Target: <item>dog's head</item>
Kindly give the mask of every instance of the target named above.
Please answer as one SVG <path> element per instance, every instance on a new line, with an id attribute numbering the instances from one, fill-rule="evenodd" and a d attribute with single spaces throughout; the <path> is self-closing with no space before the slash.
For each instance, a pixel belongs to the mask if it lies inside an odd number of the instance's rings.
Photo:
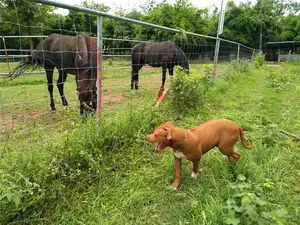
<path id="1" fill-rule="evenodd" d="M 147 140 L 151 143 L 159 142 L 158 143 L 158 144 L 154 151 L 157 153 L 164 149 L 166 147 L 171 145 L 172 141 L 172 131 L 175 126 L 173 123 L 169 122 L 166 123 L 161 125 L 155 128 L 154 132 L 153 133 L 148 135 L 147 138 Z"/>

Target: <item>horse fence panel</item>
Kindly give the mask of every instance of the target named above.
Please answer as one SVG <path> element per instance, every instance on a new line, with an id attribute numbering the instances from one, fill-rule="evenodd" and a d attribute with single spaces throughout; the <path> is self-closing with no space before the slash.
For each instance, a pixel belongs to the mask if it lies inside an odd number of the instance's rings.
<path id="1" fill-rule="evenodd" d="M 140 97 L 147 94 L 153 96 L 153 107 L 155 103 L 157 92 L 162 84 L 162 69 L 145 65 L 139 72 L 139 91 L 130 90 L 132 66 L 131 58 L 133 47 L 140 43 L 151 42 L 172 41 L 186 54 L 191 70 L 196 70 L 205 75 L 203 64 L 213 64 L 216 38 L 190 32 L 183 33 L 178 30 L 123 18 L 75 6 L 69 8 L 87 13 L 91 13 L 87 27 L 81 27 L 73 21 L 73 29 L 66 29 L 65 21 L 60 21 L 58 26 L 53 29 L 43 25 L 43 14 L 40 21 L 28 27 L 24 21 L 19 21 L 15 18 L 10 21 L 0 21 L 0 31 L 6 23 L 14 27 L 14 34 L 4 32 L 0 33 L 5 38 L 9 64 L 12 70 L 17 67 L 19 63 L 27 60 L 40 42 L 53 33 L 64 35 L 75 36 L 83 32 L 91 33 L 95 39 L 98 34 L 94 21 L 98 21 L 96 16 L 103 16 L 103 27 L 108 19 L 119 21 L 109 30 L 103 30 L 101 41 L 102 67 L 102 74 L 103 83 L 99 85 L 102 89 L 101 99 L 103 103 L 101 111 L 103 117 L 110 114 L 112 110 L 127 111 L 132 107 L 138 107 L 144 103 Z M 0 40 L 0 121 L 1 125 L 0 142 L 0 154 L 9 148 L 24 149 L 24 146 L 31 147 L 36 141 L 40 144 L 68 134 L 64 128 L 72 125 L 78 120 L 80 103 L 78 97 L 81 93 L 76 90 L 78 83 L 86 81 L 76 79 L 76 75 L 68 74 L 67 80 L 57 85 L 64 84 L 64 93 L 69 104 L 68 108 L 62 105 L 62 101 L 56 86 L 59 75 L 58 70 L 54 70 L 53 84 L 48 85 L 43 65 L 33 71 L 27 70 L 23 75 L 11 80 L 7 79 L 9 72 L 5 56 L 5 49 Z M 235 42 L 220 39 L 219 62 L 226 62 L 238 59 L 253 60 L 253 49 Z M 56 113 L 50 112 L 50 97 L 47 89 L 53 89 L 53 98 L 56 105 Z M 65 57 L 61 57 L 60 66 L 61 70 L 77 69 L 79 65 L 64 65 Z M 68 53 L 77 55 L 84 52 L 76 50 L 63 50 L 56 53 L 63 55 Z M 67 6 L 61 3 L 54 3 L 50 1 L 34 1 L 59 6 Z M 97 66 L 88 64 L 87 68 L 80 68 L 85 69 L 97 70 Z M 44 56 L 50 52 L 43 48 L 39 52 Z M 20 138 L 27 141 L 29 145 L 16 141 Z M 88 52 L 95 55 L 97 50 Z M 221 69 L 216 72 L 222 76 Z M 153 53 L 151 57 L 159 57 Z M 168 77 L 165 85 L 169 85 Z M 64 43 L 60 42 L 61 50 Z M 167 56 L 167 52 L 161 53 Z"/>

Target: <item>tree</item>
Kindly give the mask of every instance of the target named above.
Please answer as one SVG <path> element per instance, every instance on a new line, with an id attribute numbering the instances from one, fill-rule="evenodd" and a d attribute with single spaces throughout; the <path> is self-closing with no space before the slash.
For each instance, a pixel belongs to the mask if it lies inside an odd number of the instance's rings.
<path id="1" fill-rule="evenodd" d="M 30 2 L 23 0 L 2 0 L 0 4 L 0 13 L 1 17 L 0 26 L 0 33 L 3 35 L 8 36 L 17 35 L 15 36 L 23 35 L 35 35 L 47 33 L 46 29 L 51 31 L 53 23 L 54 25 L 57 18 L 53 14 L 55 7 L 38 4 L 34 4 Z M 31 49 L 36 45 L 39 40 L 35 39 L 27 38 L 28 39 L 21 38 L 21 47 L 20 44 L 20 39 L 7 39 L 6 42 L 7 46 L 18 49 L 21 48 L 29 48 L 29 44 Z"/>

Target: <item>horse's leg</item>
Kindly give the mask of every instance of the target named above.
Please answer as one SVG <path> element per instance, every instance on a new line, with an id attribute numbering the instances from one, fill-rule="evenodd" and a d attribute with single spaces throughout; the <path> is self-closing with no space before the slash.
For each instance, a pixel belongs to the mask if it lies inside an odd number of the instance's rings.
<path id="1" fill-rule="evenodd" d="M 67 76 L 67 73 L 62 70 L 59 70 L 59 77 L 57 82 L 57 86 L 62 100 L 62 104 L 65 106 L 68 106 L 68 103 L 65 97 L 64 92 L 64 84 L 66 80 Z"/>
<path id="2" fill-rule="evenodd" d="M 139 82 L 139 70 L 142 68 L 143 64 L 139 64 L 137 65 L 133 65 L 132 68 L 132 72 L 131 85 L 131 89 L 136 88 L 134 89 L 138 90 Z"/>
<path id="3" fill-rule="evenodd" d="M 168 69 L 170 77 L 171 76 L 173 76 L 173 73 L 174 69 L 173 71 L 174 67 L 170 66 Z"/>
<path id="4" fill-rule="evenodd" d="M 81 98 L 80 97 L 79 79 L 79 72 L 76 76 L 75 74 L 76 83 L 77 89 L 76 87 L 78 97 L 80 104 L 80 114 L 83 115 L 84 113 L 84 104 Z"/>
<path id="5" fill-rule="evenodd" d="M 50 103 L 51 111 L 56 111 L 53 95 L 53 73 L 54 67 L 50 65 L 45 65 L 46 74 L 48 87 L 48 91 L 50 96 Z"/>
<path id="6" fill-rule="evenodd" d="M 161 89 L 163 89 L 165 84 L 166 78 L 166 73 L 167 69 L 168 68 L 164 67 L 162 69 L 162 84 Z"/>

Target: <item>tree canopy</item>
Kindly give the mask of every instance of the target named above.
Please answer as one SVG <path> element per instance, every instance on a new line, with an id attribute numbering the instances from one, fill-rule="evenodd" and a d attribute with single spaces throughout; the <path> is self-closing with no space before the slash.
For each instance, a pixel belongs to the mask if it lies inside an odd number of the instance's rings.
<path id="1" fill-rule="evenodd" d="M 254 5 L 250 2 L 237 4 L 231 0 L 227 3 L 224 22 L 224 31 L 221 37 L 230 40 L 242 43 L 254 48 L 259 48 L 260 40 L 260 33 L 262 36 L 262 44 L 264 45 L 269 41 L 300 41 L 300 3 L 293 0 L 258 0 Z M 63 33 L 84 31 L 93 33 L 97 33 L 97 20 L 95 16 L 90 15 L 83 13 L 70 11 L 68 15 L 57 14 L 54 7 L 34 3 L 24 0 L 2 0 L 0 3 L 0 29 L 1 35 L 27 35 L 48 34 L 54 32 Z M 115 13 L 121 16 L 182 30 L 206 35 L 215 36 L 218 24 L 218 7 L 201 9 L 194 6 L 187 0 L 177 0 L 174 4 L 170 4 L 165 0 L 159 3 L 154 0 L 150 0 L 136 9 L 129 11 L 121 8 Z M 103 31 L 104 37 L 126 39 L 154 40 L 185 39 L 182 35 L 175 35 L 173 33 L 120 21 L 104 18 L 103 21 Z M 105 12 L 109 12 L 112 9 L 108 6 L 91 1 L 84 1 L 81 6 Z M 16 40 L 12 40 L 10 44 L 18 44 Z M 128 44 L 122 43 L 123 47 Z"/>

